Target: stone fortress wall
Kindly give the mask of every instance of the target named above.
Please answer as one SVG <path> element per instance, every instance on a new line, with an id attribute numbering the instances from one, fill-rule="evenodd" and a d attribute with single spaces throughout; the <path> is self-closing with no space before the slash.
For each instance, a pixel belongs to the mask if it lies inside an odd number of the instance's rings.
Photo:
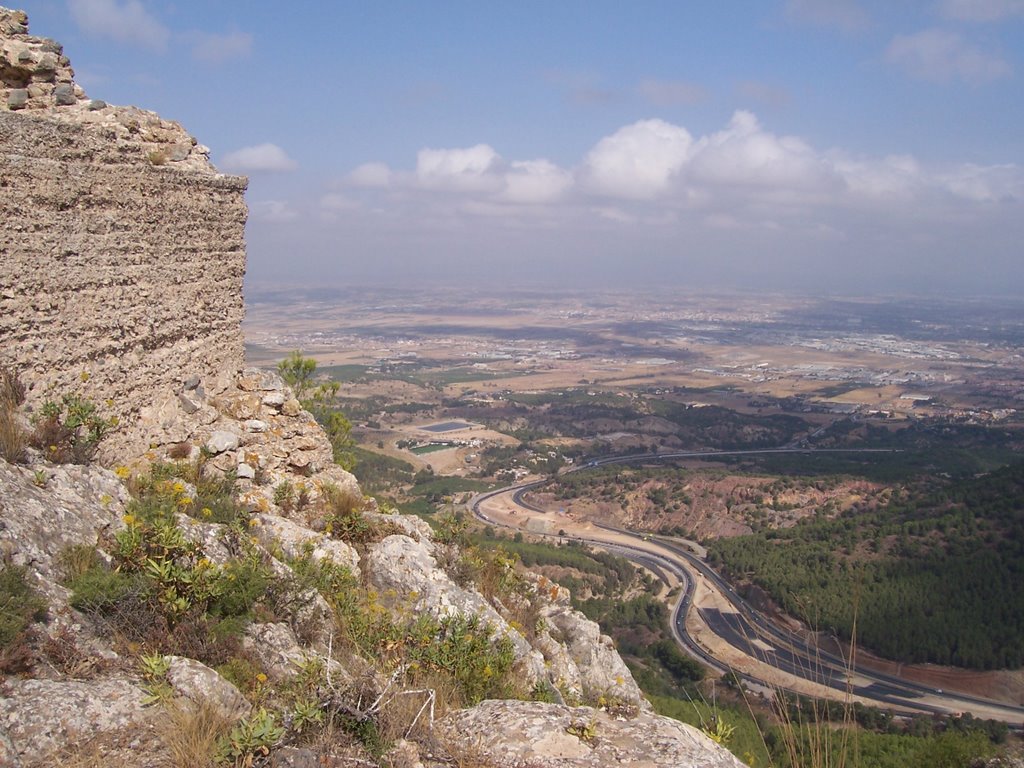
<path id="1" fill-rule="evenodd" d="M 29 35 L 24 13 L 0 8 L 0 366 L 14 366 L 29 389 L 29 405 L 71 391 L 103 404 L 104 414 L 117 416 L 121 425 L 107 450 L 112 455 L 137 454 L 147 446 L 145 411 L 178 396 L 185 378 L 197 377 L 213 392 L 238 371 L 243 362 L 242 333 L 246 178 L 219 174 L 208 161 L 208 152 L 178 125 L 143 110 L 111 106 L 85 97 L 58 43 Z"/>

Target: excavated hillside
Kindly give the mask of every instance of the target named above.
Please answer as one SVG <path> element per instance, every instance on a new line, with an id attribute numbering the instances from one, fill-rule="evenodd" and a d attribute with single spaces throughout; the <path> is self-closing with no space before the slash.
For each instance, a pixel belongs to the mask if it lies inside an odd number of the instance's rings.
<path id="1" fill-rule="evenodd" d="M 0 766 L 443 766 L 736 766 L 740 763 L 699 731 L 653 713 L 609 639 L 571 606 L 566 591 L 504 559 L 467 549 L 455 524 L 434 531 L 422 520 L 381 510 L 333 460 L 329 439 L 279 376 L 242 365 L 245 179 L 216 173 L 204 148 L 175 123 L 138 109 L 111 106 L 84 95 L 59 44 L 29 34 L 25 13 L 0 8 L 0 599 Z"/>

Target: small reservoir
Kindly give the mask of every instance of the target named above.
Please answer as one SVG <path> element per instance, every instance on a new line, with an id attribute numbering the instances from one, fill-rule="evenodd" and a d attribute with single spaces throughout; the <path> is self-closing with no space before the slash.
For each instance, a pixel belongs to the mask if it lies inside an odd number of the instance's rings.
<path id="1" fill-rule="evenodd" d="M 419 427 L 417 428 L 421 430 L 433 433 L 441 433 L 466 429 L 477 426 L 478 425 L 462 421 L 447 421 Z"/>

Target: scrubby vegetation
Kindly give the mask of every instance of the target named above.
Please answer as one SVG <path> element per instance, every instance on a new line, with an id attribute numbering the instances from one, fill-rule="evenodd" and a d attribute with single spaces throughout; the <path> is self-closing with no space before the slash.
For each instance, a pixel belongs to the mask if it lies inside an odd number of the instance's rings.
<path id="1" fill-rule="evenodd" d="M 288 560 L 286 574 L 251 537 L 250 517 L 233 500 L 232 478 L 205 472 L 203 457 L 196 462 L 159 463 L 143 476 L 119 469 L 132 494 L 122 529 L 97 545 L 70 548 L 60 559 L 72 606 L 86 614 L 126 657 L 136 656 L 151 701 L 168 709 L 170 719 L 195 733 L 186 741 L 178 729 L 166 736 L 184 765 L 258 765 L 280 744 L 347 746 L 378 759 L 398 737 L 429 737 L 429 721 L 453 708 L 469 706 L 487 698 L 530 696 L 513 674 L 513 644 L 476 615 L 439 618 L 412 610 L 393 595 L 379 595 L 341 565 L 306 554 Z M 515 572 L 515 557 L 499 550 L 474 547 L 466 538 L 464 520 L 438 518 L 438 544 L 454 574 L 501 604 L 511 620 L 531 621 L 531 583 Z M 186 656 L 206 663 L 238 687 L 255 707 L 248 717 L 232 726 L 223 718 L 197 708 L 181 709 L 167 680 L 169 655 Z M 402 530 L 384 516 L 365 512 L 365 500 L 327 485 L 307 511 L 322 521 L 324 532 L 359 548 Z M 252 622 L 285 622 L 304 640 L 329 638 L 332 658 L 309 655 L 289 677 L 264 667 L 243 640 Z M 0 573 L 0 639 L 4 651 L 21 643 L 29 623 L 40 618 L 43 604 L 26 585 L 23 570 L 6 566 Z M 182 514 L 212 525 L 196 540 L 178 522 Z M 322 597 L 333 616 L 325 626 L 312 606 Z M 364 674 L 339 673 L 335 659 Z M 217 542 L 216 561 L 202 541 Z M 294 487 L 280 489 L 294 501 L 299 492 Z"/>
<path id="2" fill-rule="evenodd" d="M 23 667 L 31 664 L 31 653 L 28 648 L 31 623 L 45 619 L 47 614 L 46 603 L 29 582 L 26 569 L 5 561 L 0 566 L 0 677 L 7 673 L 19 671 Z"/>
<path id="3" fill-rule="evenodd" d="M 26 449 L 30 447 L 38 449 L 46 460 L 55 463 L 86 464 L 91 460 L 101 440 L 118 423 L 116 417 L 105 417 L 93 401 L 74 393 L 66 393 L 56 399 L 45 399 L 32 420 L 32 429 L 25 429 L 19 420 L 17 409 L 25 400 L 25 388 L 14 369 L 2 368 L 0 372 L 0 457 L 11 463 L 23 463 L 26 459 Z M 89 378 L 83 373 L 83 381 Z"/>
<path id="4" fill-rule="evenodd" d="M 268 564 L 250 542 L 243 516 L 233 500 L 230 481 L 204 479 L 192 486 L 176 476 L 196 474 L 193 465 L 158 465 L 152 475 L 132 478 L 130 482 L 134 495 L 124 519 L 125 527 L 103 544 L 107 557 L 90 548 L 77 548 L 64 553 L 64 581 L 71 591 L 71 606 L 83 611 L 107 628 L 116 645 L 124 649 L 189 656 L 215 667 L 226 662 L 239 651 L 238 640 L 250 621 L 258 616 L 264 620 L 281 615 L 286 599 L 269 588 L 273 577 Z M 234 557 L 220 564 L 212 562 L 198 542 L 188 539 L 175 520 L 180 512 L 205 520 L 225 523 L 220 540 Z"/>
<path id="5" fill-rule="evenodd" d="M 32 446 L 42 451 L 47 460 L 56 463 L 86 464 L 91 460 L 102 438 L 117 425 L 117 417 L 103 417 L 97 405 L 90 400 L 74 394 L 65 394 L 58 400 L 46 400 L 40 408 L 30 440 Z"/>

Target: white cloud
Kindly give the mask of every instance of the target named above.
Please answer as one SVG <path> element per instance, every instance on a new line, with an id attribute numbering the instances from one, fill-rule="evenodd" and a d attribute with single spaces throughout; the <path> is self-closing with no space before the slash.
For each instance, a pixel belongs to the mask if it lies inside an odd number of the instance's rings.
<path id="1" fill-rule="evenodd" d="M 495 188 L 499 183 L 497 177 L 493 172 L 501 159 L 493 148 L 485 144 L 479 144 L 470 148 L 458 149 L 421 149 L 417 156 L 416 177 L 420 184 L 427 188 L 459 190 L 479 190 Z"/>
<path id="2" fill-rule="evenodd" d="M 286 153 L 283 149 L 272 143 L 265 143 L 242 148 L 226 155 L 221 164 L 228 170 L 241 173 L 277 172 L 293 171 L 297 165 Z"/>
<path id="3" fill-rule="evenodd" d="M 342 194 L 321 199 L 321 208 L 348 212 L 365 202 L 364 210 L 391 210 L 396 219 L 434 229 L 441 227 L 455 231 L 473 217 L 502 218 L 509 227 L 583 227 L 582 221 L 606 227 L 619 223 L 664 229 L 682 226 L 679 222 L 698 222 L 717 231 L 795 231 L 845 237 L 844 222 L 856 228 L 866 220 L 934 220 L 938 226 L 952 216 L 968 217 L 1024 204 L 1024 170 L 1014 165 L 983 166 L 970 164 L 927 166 L 911 156 L 860 157 L 837 150 L 821 151 L 800 137 L 774 134 L 763 127 L 753 113 L 738 110 L 722 129 L 694 138 L 684 127 L 661 120 L 646 120 L 628 125 L 597 142 L 576 167 L 561 166 L 546 159 L 504 160 L 492 146 L 420 150 L 415 171 L 397 171 L 377 162 L 360 166 L 348 176 Z"/>
<path id="4" fill-rule="evenodd" d="M 167 28 L 148 12 L 140 0 L 68 0 L 69 10 L 77 25 L 87 34 L 93 37 L 146 47 L 162 51 L 166 49 L 170 34 Z"/>
<path id="5" fill-rule="evenodd" d="M 787 0 L 785 7 L 786 15 L 790 20 L 805 23 L 809 23 L 836 28 L 845 32 L 856 32 L 869 26 L 870 19 L 866 11 L 854 0 Z"/>
<path id="6" fill-rule="evenodd" d="M 915 158 L 906 155 L 890 156 L 877 160 L 869 160 L 849 158 L 836 152 L 830 160 L 838 175 L 843 179 L 847 189 L 855 198 L 902 203 L 912 202 L 914 198 L 923 193 L 925 184 L 924 172 Z"/>
<path id="7" fill-rule="evenodd" d="M 187 37 L 192 43 L 192 55 L 194 59 L 214 63 L 218 63 L 232 59 L 243 58 L 251 53 L 253 39 L 249 33 L 234 31 L 222 34 L 198 32 L 188 33 Z"/>
<path id="8" fill-rule="evenodd" d="M 1024 0 L 943 0 L 939 10 L 945 17 L 956 20 L 976 22 L 988 22 L 997 21 L 1015 16 L 1024 16 Z"/>
<path id="9" fill-rule="evenodd" d="M 737 111 L 725 129 L 700 139 L 694 146 L 687 173 L 694 181 L 730 185 L 736 187 L 761 187 L 792 191 L 828 186 L 832 180 L 832 173 L 815 151 L 801 139 L 794 137 L 778 137 L 762 129 L 755 115 L 746 111 Z"/>
<path id="10" fill-rule="evenodd" d="M 393 175 L 391 169 L 384 163 L 366 163 L 353 170 L 347 177 L 348 183 L 357 186 L 375 188 L 385 188 L 391 185 Z"/>
<path id="11" fill-rule="evenodd" d="M 1013 165 L 981 166 L 974 164 L 964 164 L 947 170 L 939 172 L 936 176 L 936 181 L 955 197 L 983 203 L 1000 203 L 1024 200 L 1024 179 L 1019 168 Z"/>
<path id="12" fill-rule="evenodd" d="M 684 81 L 648 80 L 641 81 L 638 87 L 638 91 L 642 97 L 654 105 L 665 107 L 694 104 L 704 100 L 707 96 L 706 91 L 699 85 Z"/>
<path id="13" fill-rule="evenodd" d="M 553 202 L 563 197 L 573 184 L 572 174 L 565 170 L 546 160 L 513 162 L 504 177 L 505 187 L 502 197 L 510 202 L 528 204 L 546 203 Z"/>
<path id="14" fill-rule="evenodd" d="M 915 34 L 895 37 L 886 49 L 886 58 L 892 63 L 901 67 L 913 76 L 923 79 L 942 82 L 958 79 L 972 83 L 987 82 L 1010 74 L 1011 68 L 1004 59 L 976 48 L 965 41 L 955 32 L 932 28 Z"/>
<path id="15" fill-rule="evenodd" d="M 634 123 L 601 140 L 588 154 L 584 162 L 583 175 L 586 185 L 595 191 L 613 196 L 642 199 L 656 197 L 667 189 L 673 176 L 686 162 L 693 139 L 686 129 L 657 119 Z"/>

